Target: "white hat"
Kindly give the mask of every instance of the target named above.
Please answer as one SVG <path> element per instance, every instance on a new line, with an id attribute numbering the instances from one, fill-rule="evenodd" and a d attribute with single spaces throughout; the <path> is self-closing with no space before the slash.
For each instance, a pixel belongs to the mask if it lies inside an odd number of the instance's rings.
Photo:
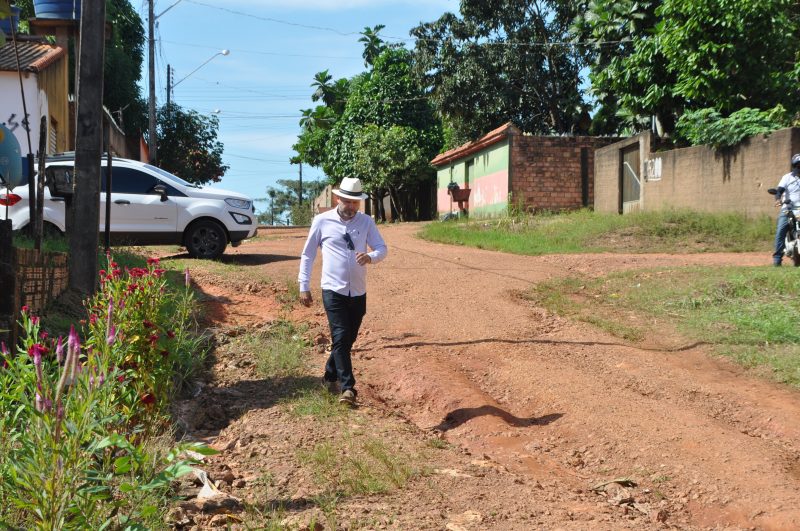
<path id="1" fill-rule="evenodd" d="M 347 177 L 342 180 L 339 189 L 331 190 L 334 194 L 345 199 L 356 200 L 363 200 L 370 197 L 362 192 L 362 182 L 357 178 Z"/>

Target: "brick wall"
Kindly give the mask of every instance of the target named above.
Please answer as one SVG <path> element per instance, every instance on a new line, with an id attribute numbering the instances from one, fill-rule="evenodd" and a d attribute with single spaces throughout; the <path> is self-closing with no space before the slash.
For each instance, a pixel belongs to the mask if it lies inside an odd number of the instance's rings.
<path id="1" fill-rule="evenodd" d="M 528 210 L 560 210 L 581 208 L 586 200 L 587 207 L 594 203 L 594 152 L 598 148 L 617 141 L 617 138 L 590 137 L 586 136 L 572 137 L 551 137 L 520 135 L 513 135 L 511 152 L 511 190 L 514 204 L 521 200 Z"/>
<path id="2" fill-rule="evenodd" d="M 640 173 L 643 177 L 641 193 L 641 210 L 655 211 L 670 208 L 689 208 L 694 210 L 712 212 L 742 212 L 751 217 L 764 214 L 774 216 L 777 212 L 765 189 L 776 186 L 781 176 L 789 171 L 791 154 L 800 152 L 800 128 L 788 128 L 765 135 L 755 135 L 730 151 L 720 152 L 706 145 L 665 151 L 650 152 L 650 133 L 639 134 L 641 159 Z M 630 139 L 597 151 L 596 197 L 595 206 L 596 211 L 618 212 L 620 150 L 635 139 Z"/>

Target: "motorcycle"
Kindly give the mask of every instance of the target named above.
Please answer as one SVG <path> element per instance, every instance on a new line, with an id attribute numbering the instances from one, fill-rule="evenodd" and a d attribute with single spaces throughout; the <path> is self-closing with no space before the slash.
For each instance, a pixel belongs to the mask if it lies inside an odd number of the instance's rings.
<path id="1" fill-rule="evenodd" d="M 782 213 L 786 215 L 787 223 L 789 227 L 785 237 L 785 242 L 784 255 L 791 259 L 794 266 L 796 267 L 800 266 L 800 241 L 797 240 L 800 235 L 800 204 L 796 204 L 789 199 L 785 199 L 781 205 Z M 774 187 L 767 190 L 773 196 L 777 194 L 777 190 Z"/>

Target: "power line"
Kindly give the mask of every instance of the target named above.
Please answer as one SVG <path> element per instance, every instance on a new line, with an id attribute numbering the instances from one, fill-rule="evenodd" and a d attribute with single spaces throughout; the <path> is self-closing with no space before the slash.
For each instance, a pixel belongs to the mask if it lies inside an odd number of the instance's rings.
<path id="1" fill-rule="evenodd" d="M 354 56 L 333 56 L 321 55 L 299 54 L 295 54 L 280 52 L 259 51 L 250 49 L 239 49 L 231 48 L 231 52 L 271 56 L 290 57 L 323 58 L 328 59 L 356 59 L 360 60 L 363 58 Z M 194 44 L 175 41 L 164 40 L 161 42 L 182 46 L 198 48 L 211 49 L 215 50 L 220 48 L 204 45 Z"/>

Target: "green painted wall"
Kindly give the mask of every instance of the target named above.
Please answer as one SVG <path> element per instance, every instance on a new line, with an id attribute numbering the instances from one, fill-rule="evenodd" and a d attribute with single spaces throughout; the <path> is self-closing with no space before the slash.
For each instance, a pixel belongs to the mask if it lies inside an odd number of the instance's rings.
<path id="1" fill-rule="evenodd" d="M 450 200 L 447 194 L 447 185 L 454 181 L 464 188 L 468 162 L 474 162 L 471 171 L 469 187 L 473 189 L 473 194 L 477 195 L 475 189 L 480 187 L 480 179 L 488 176 L 492 181 L 495 192 L 490 200 L 479 201 L 472 195 L 469 202 L 471 216 L 483 217 L 501 215 L 507 211 L 508 201 L 507 181 L 509 166 L 509 144 L 507 139 L 477 152 L 457 160 L 446 166 L 439 168 L 437 172 L 437 210 L 441 213 L 450 212 Z M 498 179 L 502 181 L 503 193 L 497 193 Z"/>

